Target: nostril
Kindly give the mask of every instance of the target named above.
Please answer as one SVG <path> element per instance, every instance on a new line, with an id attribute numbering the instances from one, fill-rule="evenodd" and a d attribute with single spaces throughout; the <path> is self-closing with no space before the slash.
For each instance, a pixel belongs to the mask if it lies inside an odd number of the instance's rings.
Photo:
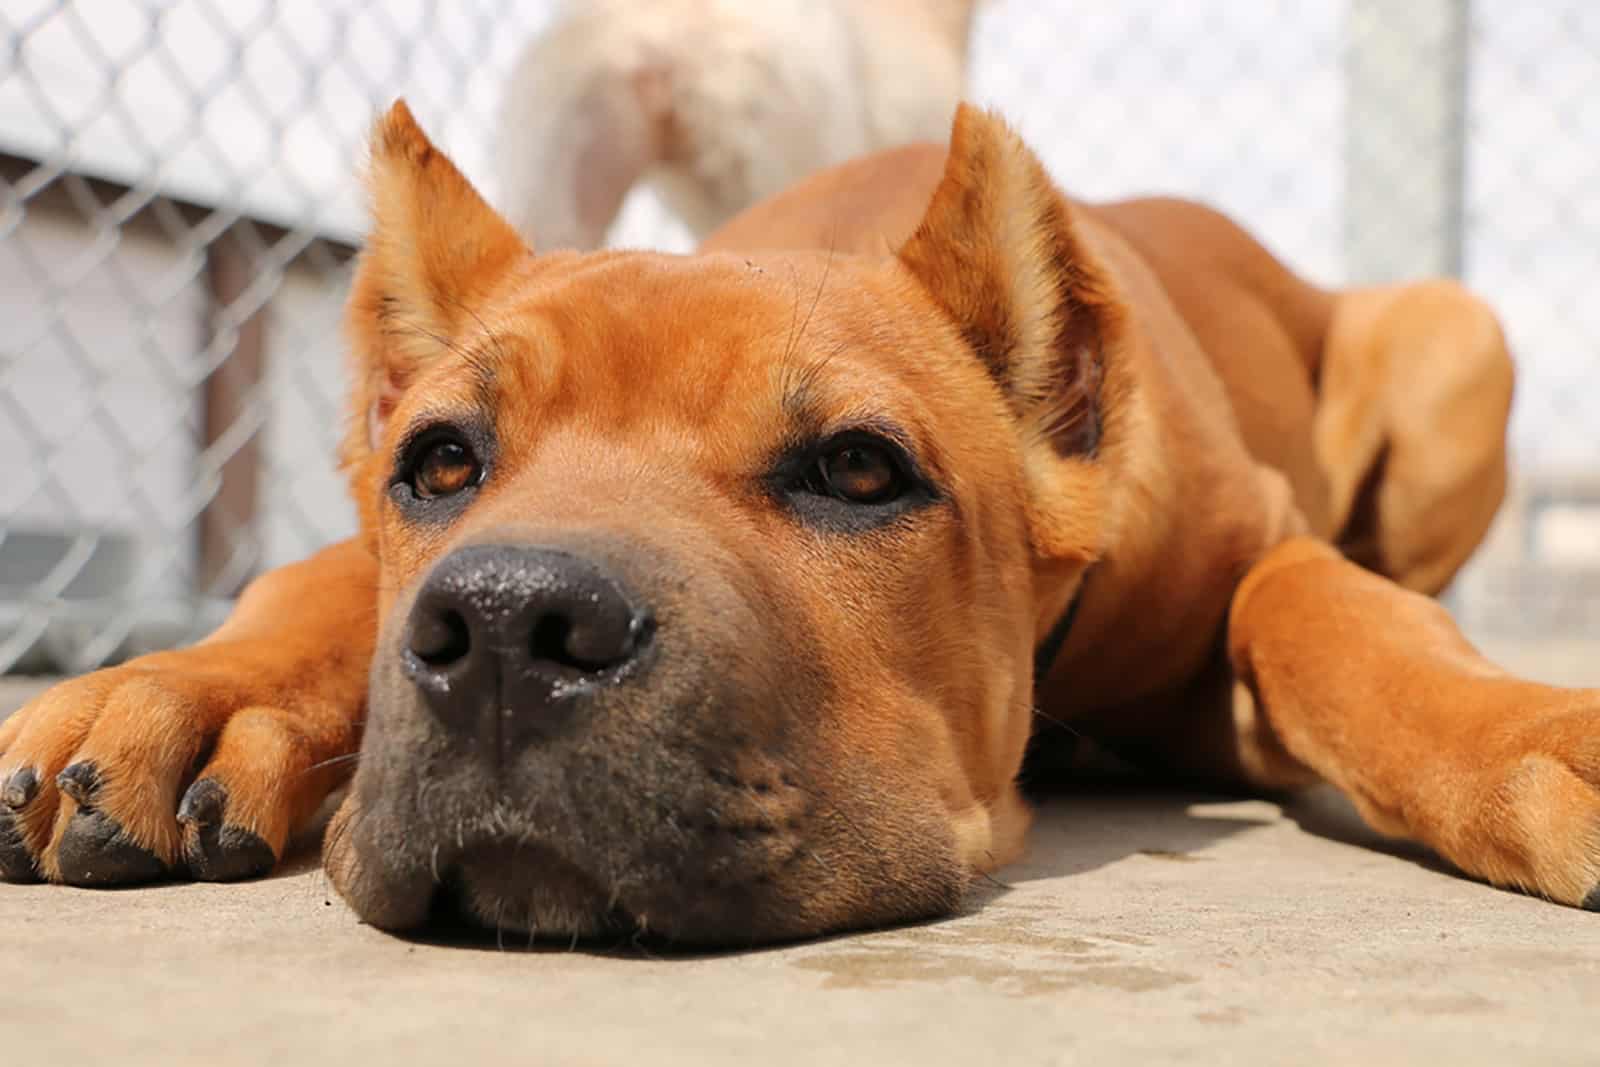
<path id="1" fill-rule="evenodd" d="M 563 614 L 550 613 L 539 617 L 532 630 L 530 645 L 531 656 L 536 661 L 552 661 L 563 665 L 582 668 L 588 666 L 577 661 L 567 649 L 568 639 L 572 629 L 571 619 Z"/>
<path id="2" fill-rule="evenodd" d="M 649 640 L 656 624 L 649 614 L 629 614 L 626 619 L 598 620 L 581 617 L 577 620 L 565 612 L 550 612 L 537 619 L 531 632 L 530 653 L 535 661 L 551 662 L 585 672 L 595 672 L 617 665 L 633 657 Z"/>
<path id="3" fill-rule="evenodd" d="M 410 639 L 411 650 L 418 658 L 431 667 L 446 667 L 459 661 L 467 655 L 471 646 L 470 631 L 463 616 L 453 608 L 441 611 L 429 612 L 414 619 Z"/>

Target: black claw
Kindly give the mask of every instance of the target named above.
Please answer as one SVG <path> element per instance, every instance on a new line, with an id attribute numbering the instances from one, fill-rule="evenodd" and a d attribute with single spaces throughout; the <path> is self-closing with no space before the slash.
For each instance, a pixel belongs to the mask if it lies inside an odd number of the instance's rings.
<path id="1" fill-rule="evenodd" d="M 0 881 L 16 883 L 32 883 L 40 880 L 40 875 L 33 857 L 26 844 L 11 812 L 0 808 Z"/>
<path id="2" fill-rule="evenodd" d="M 37 793 L 39 782 L 36 770 L 29 765 L 15 770 L 9 777 L 0 793 L 0 803 L 14 810 L 24 807 L 32 800 Z"/>
<path id="3" fill-rule="evenodd" d="M 58 788 L 81 806 L 92 806 L 94 794 L 98 791 L 100 784 L 100 772 L 97 764 L 92 759 L 70 764 L 58 774 L 56 780 Z"/>
<path id="4" fill-rule="evenodd" d="M 225 824 L 223 815 L 227 802 L 227 789 L 213 778 L 196 781 L 186 793 L 179 809 L 178 819 L 184 830 L 184 858 L 192 878 L 205 881 L 232 881 L 258 877 L 269 872 L 276 863 L 276 857 L 268 843 L 258 835 L 244 828 Z"/>
<path id="5" fill-rule="evenodd" d="M 1596 886 L 1585 899 L 1582 905 L 1584 909 L 1597 912 L 1600 912 L 1600 884 Z"/>
<path id="6" fill-rule="evenodd" d="M 72 885 L 88 887 L 135 884 L 160 879 L 168 873 L 165 864 L 153 853 L 128 837 L 116 820 L 92 808 L 81 807 L 71 818 L 58 846 L 57 856 L 63 880 Z"/>

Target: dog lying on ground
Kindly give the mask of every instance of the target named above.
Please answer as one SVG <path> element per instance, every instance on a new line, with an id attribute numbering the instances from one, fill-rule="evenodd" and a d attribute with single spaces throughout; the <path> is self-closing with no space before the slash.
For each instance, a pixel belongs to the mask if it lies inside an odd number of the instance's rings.
<path id="1" fill-rule="evenodd" d="M 503 89 L 494 158 L 508 220 L 544 248 L 599 248 L 633 185 L 648 180 L 699 239 L 764 197 L 776 194 L 812 172 L 891 146 L 942 137 L 963 89 L 975 0 L 702 0 L 583 0 L 565 4 L 551 26 L 526 47 Z"/>
<path id="2" fill-rule="evenodd" d="M 937 915 L 955 909 L 971 879 L 1018 856 L 1029 817 L 1015 783 L 1026 746 L 1059 743 L 1035 725 L 1058 720 L 1170 773 L 1276 789 L 1329 780 L 1382 832 L 1421 840 L 1470 875 L 1576 906 L 1600 906 L 1600 692 L 1549 688 L 1509 677 L 1480 658 L 1432 600 L 1482 534 L 1502 493 L 1511 368 L 1497 321 L 1472 295 L 1444 281 L 1325 293 L 1297 279 L 1224 217 L 1182 201 L 1072 202 L 1000 119 L 963 107 L 948 147 L 908 147 L 821 174 L 732 222 L 697 255 L 532 253 L 396 104 L 374 134 L 373 231 L 349 302 L 354 374 L 345 462 L 360 511 L 361 537 L 258 580 L 208 641 L 62 683 L 0 727 L 0 868 L 6 877 L 107 886 L 171 875 L 220 880 L 261 874 L 361 756 L 323 846 L 328 876 L 362 919 L 389 930 L 416 927 L 444 900 L 485 923 L 563 937 L 643 930 L 691 943 L 749 943 Z"/>

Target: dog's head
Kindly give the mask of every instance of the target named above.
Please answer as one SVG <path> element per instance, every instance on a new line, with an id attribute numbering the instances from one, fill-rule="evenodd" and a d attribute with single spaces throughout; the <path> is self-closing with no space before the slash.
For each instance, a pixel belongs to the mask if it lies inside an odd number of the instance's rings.
<path id="1" fill-rule="evenodd" d="M 894 256 L 533 254 L 396 104 L 373 139 L 374 229 L 350 302 L 355 378 L 347 459 L 365 533 L 382 564 L 381 623 L 361 765 L 325 848 L 332 880 L 363 918 L 386 929 L 420 924 L 441 894 L 483 923 L 563 937 L 642 929 L 684 941 L 745 943 L 939 914 L 953 908 L 971 877 L 1016 855 L 1028 816 L 1013 784 L 1030 730 L 1033 654 L 1098 550 L 1107 365 L 1119 323 L 1106 281 L 1078 246 L 1067 205 L 1033 156 L 998 120 L 969 109 L 959 114 L 945 173 L 918 231 Z"/>

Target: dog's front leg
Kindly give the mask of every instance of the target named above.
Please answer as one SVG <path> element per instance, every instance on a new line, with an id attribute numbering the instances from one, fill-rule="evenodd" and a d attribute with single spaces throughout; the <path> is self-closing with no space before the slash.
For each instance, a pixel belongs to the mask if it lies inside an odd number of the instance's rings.
<path id="1" fill-rule="evenodd" d="M 1464 639 L 1440 605 L 1361 569 L 1319 542 L 1298 538 L 1276 548 L 1254 567 L 1235 594 L 1230 617 L 1230 653 L 1236 673 L 1254 695 L 1258 711 L 1290 753 L 1350 796 L 1365 819 L 1380 832 L 1420 840 L 1472 876 L 1600 911 L 1600 690 L 1557 689 L 1514 678 L 1485 661 Z"/>
<path id="2" fill-rule="evenodd" d="M 124 884 L 172 875 L 222 881 L 263 874 L 276 863 L 292 833 L 350 773 L 360 736 L 376 623 L 377 564 L 361 545 L 349 541 L 260 578 L 247 589 L 229 619 L 206 641 L 187 649 L 158 653 L 61 683 L 0 724 L 0 878 L 11 881 L 46 879 L 84 885 Z"/>

